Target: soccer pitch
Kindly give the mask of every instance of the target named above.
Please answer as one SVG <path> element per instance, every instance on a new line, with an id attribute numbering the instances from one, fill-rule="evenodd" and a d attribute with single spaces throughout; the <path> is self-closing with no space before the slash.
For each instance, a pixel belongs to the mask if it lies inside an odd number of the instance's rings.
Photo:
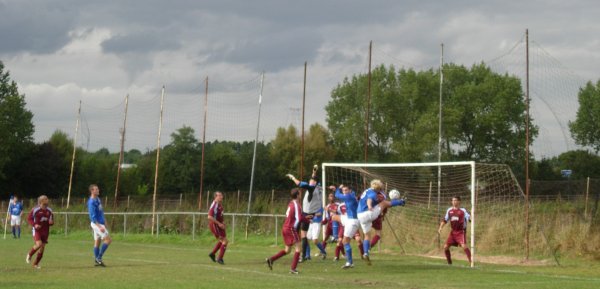
<path id="1" fill-rule="evenodd" d="M 157 240 L 149 236 L 127 236 L 126 240 L 117 236 L 105 256 L 106 268 L 93 266 L 91 234 L 77 233 L 68 237 L 52 235 L 41 263 L 42 269 L 35 270 L 25 263 L 25 256 L 32 244 L 28 235 L 19 240 L 10 239 L 0 240 L 0 288 L 146 288 L 357 288 L 361 287 L 376 288 L 584 288 L 600 288 L 600 263 L 588 261 L 564 261 L 564 266 L 515 266 L 484 264 L 479 263 L 475 268 L 468 268 L 465 261 L 456 261 L 454 266 L 445 265 L 445 260 L 372 252 L 373 266 L 367 266 L 358 256 L 353 269 L 342 270 L 343 260 L 334 263 L 329 255 L 325 261 L 318 258 L 299 264 L 300 275 L 288 274 L 291 256 L 286 256 L 276 262 L 272 271 L 264 264 L 264 259 L 280 250 L 280 246 L 268 245 L 269 240 L 257 239 L 230 244 L 225 257 L 226 266 L 213 263 L 207 256 L 213 244 L 208 236 L 203 236 L 200 241 L 192 241 L 185 237 L 162 236 Z M 454 250 L 456 259 L 462 259 L 461 254 Z"/>

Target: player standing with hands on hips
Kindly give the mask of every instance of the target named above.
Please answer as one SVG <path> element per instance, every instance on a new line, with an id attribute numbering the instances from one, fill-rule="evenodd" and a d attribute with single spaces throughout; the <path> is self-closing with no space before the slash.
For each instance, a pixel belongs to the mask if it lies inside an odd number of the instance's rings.
<path id="1" fill-rule="evenodd" d="M 105 226 L 105 221 L 103 209 L 99 196 L 100 192 L 98 187 L 95 183 L 89 186 L 90 197 L 87 204 L 94 238 L 94 247 L 95 265 L 105 267 L 105 265 L 102 258 L 109 245 L 111 244 L 111 239 L 108 231 Z M 101 241 L 103 241 L 102 245 L 100 248 Z"/>

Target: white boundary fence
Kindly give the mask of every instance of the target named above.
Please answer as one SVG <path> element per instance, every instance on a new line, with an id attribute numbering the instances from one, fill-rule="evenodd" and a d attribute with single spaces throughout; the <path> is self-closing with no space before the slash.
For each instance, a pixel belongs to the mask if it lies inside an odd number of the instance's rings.
<path id="1" fill-rule="evenodd" d="M 228 228 L 230 235 L 230 242 L 235 242 L 236 224 L 236 219 L 247 217 L 254 218 L 271 218 L 274 225 L 274 235 L 275 245 L 278 245 L 280 230 L 280 219 L 284 219 L 286 215 L 268 214 L 256 214 L 234 213 L 224 213 L 224 217 L 232 218 L 230 223 L 225 222 Z M 160 230 L 161 216 L 191 216 L 192 220 L 191 219 L 192 226 L 191 231 L 192 239 L 195 241 L 197 229 L 198 231 L 197 224 L 201 219 L 202 217 L 206 218 L 208 212 L 156 212 L 156 237 L 160 236 Z M 55 216 L 55 226 L 64 226 L 64 234 L 68 236 L 69 228 L 69 217 L 82 216 L 88 218 L 88 212 L 52 212 Z M 127 227 L 128 223 L 127 218 L 133 216 L 152 216 L 152 212 L 107 212 L 104 216 L 121 216 L 123 219 L 123 230 L 118 232 L 110 228 L 111 234 L 121 233 L 123 236 L 127 236 Z M 61 220 L 64 220 L 63 224 L 59 224 Z M 63 218 L 56 218 L 56 216 L 60 216 Z M 249 230 L 246 226 L 245 231 Z M 202 229 L 208 230 L 207 227 Z M 111 223 L 108 219 L 107 223 Z"/>

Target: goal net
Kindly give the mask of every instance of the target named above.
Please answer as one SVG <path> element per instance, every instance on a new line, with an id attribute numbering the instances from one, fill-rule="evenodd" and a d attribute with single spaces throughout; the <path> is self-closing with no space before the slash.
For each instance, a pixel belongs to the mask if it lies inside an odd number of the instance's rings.
<path id="1" fill-rule="evenodd" d="M 442 255 L 441 250 L 449 234 L 450 226 L 446 225 L 442 233 L 438 235 L 438 227 L 447 210 L 451 205 L 452 196 L 459 195 L 462 200 L 461 205 L 471 214 L 472 220 L 467 229 L 467 243 L 470 247 L 475 261 L 475 255 L 523 255 L 523 245 L 525 225 L 523 217 L 525 199 L 523 193 L 511 170 L 507 165 L 493 164 L 481 164 L 473 162 L 444 162 L 438 163 L 361 164 L 339 163 L 323 163 L 322 168 L 322 181 L 324 187 L 342 184 L 350 185 L 359 196 L 368 187 L 371 180 L 380 179 L 386 187 L 386 193 L 393 189 L 398 189 L 407 200 L 406 206 L 389 209 L 383 222 L 382 243 L 384 250 L 398 251 L 404 254 L 427 255 Z M 461 259 L 462 250 L 453 250 L 455 256 L 458 252 L 457 258 Z"/>

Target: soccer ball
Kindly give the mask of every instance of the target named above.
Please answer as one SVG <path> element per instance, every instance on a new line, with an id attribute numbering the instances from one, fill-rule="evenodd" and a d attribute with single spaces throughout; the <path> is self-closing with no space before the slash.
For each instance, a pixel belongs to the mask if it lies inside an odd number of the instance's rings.
<path id="1" fill-rule="evenodd" d="M 392 189 L 389 193 L 389 195 L 390 199 L 394 200 L 395 199 L 399 199 L 400 197 L 400 192 L 398 190 L 394 189 Z"/>

